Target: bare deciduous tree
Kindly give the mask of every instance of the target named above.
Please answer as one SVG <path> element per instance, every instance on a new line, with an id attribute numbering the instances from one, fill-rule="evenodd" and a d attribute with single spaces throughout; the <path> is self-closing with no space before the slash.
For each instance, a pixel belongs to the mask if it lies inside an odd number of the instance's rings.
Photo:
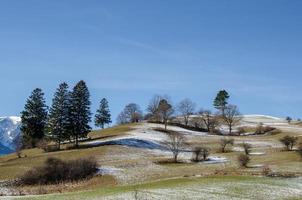
<path id="1" fill-rule="evenodd" d="M 247 167 L 247 165 L 250 161 L 250 157 L 249 156 L 244 154 L 240 154 L 238 157 L 238 161 L 241 167 Z"/>
<path id="2" fill-rule="evenodd" d="M 227 105 L 224 110 L 224 114 L 221 115 L 222 118 L 225 124 L 228 126 L 229 130 L 229 134 L 233 133 L 232 132 L 233 127 L 238 124 L 241 120 L 242 118 L 238 109 L 237 106 L 233 105 Z"/>
<path id="3" fill-rule="evenodd" d="M 183 149 L 185 142 L 185 137 L 180 133 L 172 131 L 170 131 L 166 133 L 167 137 L 167 141 L 165 143 L 168 149 L 172 152 L 173 156 L 174 163 L 178 161 L 178 156 L 179 154 Z"/>
<path id="4" fill-rule="evenodd" d="M 229 145 L 233 145 L 234 143 L 234 139 L 230 138 L 223 138 L 220 140 L 221 152 L 224 153 L 225 153 L 226 146 Z"/>
<path id="5" fill-rule="evenodd" d="M 297 152 L 300 156 L 302 160 L 302 141 L 301 141 L 298 146 Z"/>
<path id="6" fill-rule="evenodd" d="M 139 105 L 138 105 L 134 103 L 129 103 L 131 104 L 126 105 L 123 111 L 118 115 L 117 119 L 117 123 L 119 124 L 132 123 L 138 122 L 143 119 L 142 111 L 140 109 Z"/>
<path id="7" fill-rule="evenodd" d="M 127 105 L 126 106 L 124 110 L 124 112 L 128 119 L 131 123 L 138 122 L 142 119 L 142 112 L 139 105 L 134 103 L 131 103 Z"/>
<path id="8" fill-rule="evenodd" d="M 189 99 L 187 98 L 183 100 L 178 104 L 178 110 L 181 114 L 183 116 L 186 127 L 188 124 L 190 115 L 192 115 L 193 114 L 195 110 L 196 104 Z"/>
<path id="9" fill-rule="evenodd" d="M 167 124 L 169 119 L 173 113 L 174 111 L 172 106 L 166 99 L 162 99 L 159 103 L 158 110 L 159 114 L 160 114 L 162 119 L 165 126 L 165 130 L 167 130 Z"/>
<path id="10" fill-rule="evenodd" d="M 249 155 L 251 151 L 252 145 L 248 143 L 243 143 L 242 146 L 246 155 Z"/>
<path id="11" fill-rule="evenodd" d="M 217 116 L 214 114 L 209 110 L 201 110 L 200 112 L 199 110 L 199 114 L 200 118 L 208 132 L 213 132 L 218 125 L 219 127 L 219 121 L 218 116 Z"/>
<path id="12" fill-rule="evenodd" d="M 201 160 L 200 157 L 201 155 L 202 157 L 202 158 L 204 161 L 207 160 L 207 156 L 208 157 L 210 152 L 209 148 L 205 147 L 194 147 L 192 153 L 193 151 L 193 159 L 191 159 L 195 162 L 199 162 Z"/>
<path id="13" fill-rule="evenodd" d="M 159 113 L 158 112 L 158 107 L 160 102 L 163 98 L 162 97 L 158 95 L 154 95 L 150 101 L 148 105 L 146 111 L 147 109 L 147 111 L 150 115 L 153 121 L 154 120 L 156 122 L 160 122 L 161 118 Z"/>
<path id="14" fill-rule="evenodd" d="M 280 139 L 280 142 L 284 144 L 285 145 L 287 150 L 290 151 L 292 150 L 294 145 L 297 143 L 298 139 L 297 137 L 287 135 L 285 136 L 284 137 Z"/>
<path id="15" fill-rule="evenodd" d="M 124 124 L 129 123 L 127 119 L 127 117 L 123 111 L 118 115 L 117 120 L 117 124 Z"/>

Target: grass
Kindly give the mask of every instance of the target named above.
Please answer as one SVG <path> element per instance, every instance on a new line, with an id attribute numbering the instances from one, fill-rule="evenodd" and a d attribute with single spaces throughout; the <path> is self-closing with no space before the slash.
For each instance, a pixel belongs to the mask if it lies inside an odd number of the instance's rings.
<path id="1" fill-rule="evenodd" d="M 90 191 L 61 194 L 44 195 L 40 196 L 23 197 L 20 199 L 39 199 L 43 200 L 54 199 L 60 200 L 61 199 L 67 200 L 72 199 L 100 199 L 104 198 L 109 199 L 134 199 L 135 190 L 138 194 L 148 198 L 158 197 L 155 199 L 197 199 L 193 197 L 198 197 L 198 199 L 233 199 L 237 198 L 252 199 L 263 199 L 267 198 L 274 199 L 284 199 L 284 195 L 286 195 L 287 199 L 298 199 L 302 192 L 296 190 L 301 186 L 301 182 L 296 185 L 297 180 L 295 179 L 291 180 L 285 179 L 257 177 L 243 176 L 211 176 L 213 177 L 193 178 L 181 178 L 164 180 L 153 182 L 134 185 L 98 188 Z M 284 190 L 284 194 L 279 192 Z M 269 197 L 274 192 L 274 196 Z"/>
<path id="2" fill-rule="evenodd" d="M 21 175 L 26 171 L 32 168 L 32 167 L 41 165 L 48 157 L 54 157 L 59 158 L 63 160 L 77 159 L 78 158 L 94 156 L 98 159 L 100 157 L 106 152 L 109 147 L 99 147 L 84 149 L 80 149 L 68 150 L 46 153 L 40 149 L 36 149 L 24 150 L 22 154 L 24 154 L 22 158 L 17 158 L 17 156 L 13 154 L 0 158 L 0 165 L 1 171 L 0 176 L 0 180 L 14 179 L 19 177 Z"/>
<path id="3" fill-rule="evenodd" d="M 218 188 L 223 183 L 231 185 L 228 189 L 230 194 L 221 192 L 220 199 L 227 199 L 228 195 L 235 197 L 247 197 L 248 190 L 240 185 L 256 183 L 267 185 L 281 184 L 282 181 L 278 179 L 272 179 L 241 176 L 243 175 L 260 174 L 263 168 L 238 168 L 237 156 L 242 152 L 217 153 L 219 146 L 219 142 L 222 136 L 199 136 L 190 138 L 188 141 L 191 145 L 201 145 L 210 147 L 211 151 L 211 156 L 219 156 L 227 158 L 230 162 L 214 164 L 190 163 L 180 163 L 176 164 L 170 163 L 161 163 L 159 162 L 168 158 L 166 156 L 156 155 L 147 150 L 116 145 L 112 146 L 103 146 L 46 153 L 39 149 L 24 150 L 23 154 L 28 156 L 19 159 L 13 154 L 0 157 L 0 180 L 17 178 L 27 170 L 44 162 L 47 157 L 51 156 L 63 159 L 72 159 L 90 156 L 95 156 L 98 160 L 100 165 L 110 166 L 121 168 L 131 182 L 121 182 L 110 176 L 98 177 L 92 179 L 86 182 L 55 186 L 49 186 L 46 190 L 51 193 L 66 192 L 72 193 L 47 195 L 41 196 L 42 199 L 98 199 L 107 196 L 112 196 L 126 194 L 131 196 L 135 190 L 152 192 L 166 188 L 173 191 L 180 185 L 189 187 L 199 185 L 202 187 L 215 187 L 215 180 Z M 283 172 L 296 172 L 302 175 L 302 163 L 298 155 L 294 151 L 290 152 L 281 151 L 276 148 L 271 148 L 254 147 L 252 152 L 265 152 L 265 155 L 259 155 L 251 156 L 251 161 L 250 165 L 259 165 L 257 164 L 269 165 L 273 170 Z M 134 129 L 133 125 L 123 125 L 102 130 L 94 131 L 89 134 L 91 138 L 97 140 L 125 135 L 130 131 Z M 275 135 L 245 136 L 233 137 L 237 143 L 236 147 L 246 140 L 257 141 L 278 141 L 278 138 L 286 134 L 285 133 Z M 209 178 L 191 178 L 197 176 L 208 176 L 213 174 L 229 176 L 217 176 Z M 39 192 L 39 188 L 35 188 L 29 187 L 28 190 L 35 190 Z M 39 198 L 30 196 L 25 199 L 41 199 Z M 240 181 L 232 187 L 232 184 L 235 180 Z M 192 188 L 193 193 L 201 188 Z M 212 195 L 220 193 L 214 189 Z M 136 184 L 142 182 L 146 182 L 143 184 Z M 187 177 L 181 178 L 174 179 L 177 177 Z M 210 197 L 207 199 L 216 199 Z M 188 193 L 187 189 L 184 193 Z M 293 199 L 297 198 L 293 195 Z"/>
<path id="4" fill-rule="evenodd" d="M 4 156 L 0 156 L 0 167 L 1 171 L 0 176 L 0 180 L 4 180 L 13 179 L 17 178 L 25 172 L 35 166 L 41 165 L 48 157 L 54 157 L 59 158 L 64 160 L 67 159 L 75 159 L 85 157 L 94 156 L 98 159 L 111 147 L 103 147 L 99 147 L 79 149 L 67 150 L 52 152 L 45 153 L 43 150 L 35 148 L 36 149 L 28 149 L 22 151 L 22 158 L 17 158 L 16 154 L 11 154 Z M 96 131 L 92 131 L 88 136 L 94 139 L 103 139 L 101 138 L 120 136 L 126 134 L 126 132 L 133 130 L 133 124 L 129 124 L 127 125 L 123 125 Z"/>
<path id="5" fill-rule="evenodd" d="M 88 138 L 89 137 L 92 139 L 100 139 L 112 137 L 116 137 L 119 136 L 124 135 L 128 132 L 132 130 L 133 130 L 133 128 L 134 124 L 125 124 L 127 125 L 115 126 L 110 128 L 98 130 L 93 131 L 88 134 Z"/>

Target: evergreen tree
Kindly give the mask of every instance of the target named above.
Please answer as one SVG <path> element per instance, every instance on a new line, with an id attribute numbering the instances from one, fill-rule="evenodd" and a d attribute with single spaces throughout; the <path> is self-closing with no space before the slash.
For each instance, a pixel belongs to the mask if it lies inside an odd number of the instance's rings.
<path id="1" fill-rule="evenodd" d="M 63 140 L 68 138 L 69 128 L 69 102 L 70 104 L 69 97 L 68 84 L 64 82 L 64 83 L 60 84 L 59 87 L 55 93 L 52 103 L 52 107 L 50 109 L 49 115 L 48 124 L 50 135 L 51 138 L 57 142 L 58 146 L 59 150 L 60 149 L 60 145 Z"/>
<path id="2" fill-rule="evenodd" d="M 47 107 L 45 103 L 44 94 L 40 88 L 36 88 L 38 89 L 35 89 L 27 100 L 26 104 L 24 108 L 24 111 L 21 112 L 21 130 L 23 134 L 22 142 L 24 147 L 36 147 L 36 146 L 39 141 L 40 140 L 44 138 L 45 134 L 45 129 L 47 122 Z"/>
<path id="3" fill-rule="evenodd" d="M 105 124 L 108 124 L 112 122 L 111 120 L 111 116 L 107 99 L 105 98 L 103 98 L 100 103 L 100 106 L 95 116 L 95 125 L 102 128 L 103 129 Z"/>
<path id="4" fill-rule="evenodd" d="M 91 119 L 90 104 L 91 106 L 90 97 L 89 91 L 85 83 L 82 79 L 81 81 L 77 83 L 73 90 L 71 94 L 71 101 L 69 113 L 70 117 L 69 122 L 69 129 L 71 132 L 75 141 L 76 146 L 78 146 L 78 139 L 82 137 L 87 137 L 87 134 L 91 131 L 91 127 L 89 125 L 90 120 L 91 122 Z"/>
<path id="5" fill-rule="evenodd" d="M 222 112 L 223 116 L 224 114 L 224 110 L 226 106 L 229 103 L 227 102 L 230 96 L 229 95 L 227 91 L 226 90 L 222 90 L 220 91 L 219 91 L 214 101 L 214 107 Z"/>

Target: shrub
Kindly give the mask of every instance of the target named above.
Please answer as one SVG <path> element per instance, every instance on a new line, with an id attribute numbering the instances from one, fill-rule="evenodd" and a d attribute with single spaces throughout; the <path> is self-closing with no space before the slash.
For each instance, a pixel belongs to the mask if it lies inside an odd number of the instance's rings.
<path id="1" fill-rule="evenodd" d="M 248 155 L 249 155 L 250 152 L 252 147 L 251 144 L 247 143 L 243 143 L 242 146 L 244 149 L 245 154 Z"/>
<path id="2" fill-rule="evenodd" d="M 298 138 L 293 136 L 286 135 L 285 137 L 284 135 L 284 137 L 280 139 L 280 142 L 284 144 L 285 145 L 287 150 L 289 151 L 293 149 L 293 147 L 297 142 Z"/>
<path id="3" fill-rule="evenodd" d="M 269 126 L 264 126 L 263 123 L 259 123 L 256 129 L 255 134 L 264 134 L 272 131 L 276 129 L 276 128 Z"/>
<path id="4" fill-rule="evenodd" d="M 210 153 L 208 148 L 204 147 L 195 147 L 193 150 L 193 156 L 192 161 L 197 162 L 201 161 L 200 155 L 201 157 L 202 155 L 202 158 L 204 161 L 207 160 L 208 155 L 209 157 L 209 153 Z"/>
<path id="5" fill-rule="evenodd" d="M 48 158 L 42 166 L 36 167 L 26 172 L 20 179 L 22 184 L 30 185 L 41 184 L 57 184 L 61 182 L 70 181 L 74 181 L 83 179 L 93 176 L 97 171 L 97 163 L 95 159 L 91 157 L 91 158 L 80 159 L 67 161 L 63 161 L 57 158 Z"/>
<path id="6" fill-rule="evenodd" d="M 250 161 L 250 157 L 249 156 L 244 154 L 240 154 L 238 157 L 238 161 L 241 167 L 247 167 L 247 165 Z"/>
<path id="7" fill-rule="evenodd" d="M 37 143 L 37 147 L 44 150 L 46 152 L 51 152 L 58 151 L 59 149 L 57 145 L 55 144 L 50 144 L 49 141 L 48 141 L 44 139 L 42 140 Z"/>
<path id="8" fill-rule="evenodd" d="M 222 153 L 225 153 L 226 151 L 226 146 L 229 145 L 233 145 L 234 143 L 234 139 L 224 138 L 220 140 L 221 150 Z"/>
<path id="9" fill-rule="evenodd" d="M 301 158 L 302 160 L 302 140 L 299 144 L 298 149 L 297 151 Z"/>
<path id="10" fill-rule="evenodd" d="M 262 170 L 262 174 L 265 176 L 269 176 L 273 173 L 272 172 L 271 168 L 267 165 L 263 166 Z"/>

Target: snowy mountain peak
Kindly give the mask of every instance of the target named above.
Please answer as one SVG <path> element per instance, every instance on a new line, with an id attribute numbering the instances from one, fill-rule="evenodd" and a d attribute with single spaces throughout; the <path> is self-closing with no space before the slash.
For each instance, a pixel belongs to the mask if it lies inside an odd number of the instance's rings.
<path id="1" fill-rule="evenodd" d="M 7 117 L 0 117 L 0 145 L 2 145 L 10 149 L 14 149 L 13 140 L 14 142 L 15 138 L 20 136 L 20 130 L 21 118 L 16 116 L 9 116 Z M 1 151 L 0 153 L 1 155 Z"/>

